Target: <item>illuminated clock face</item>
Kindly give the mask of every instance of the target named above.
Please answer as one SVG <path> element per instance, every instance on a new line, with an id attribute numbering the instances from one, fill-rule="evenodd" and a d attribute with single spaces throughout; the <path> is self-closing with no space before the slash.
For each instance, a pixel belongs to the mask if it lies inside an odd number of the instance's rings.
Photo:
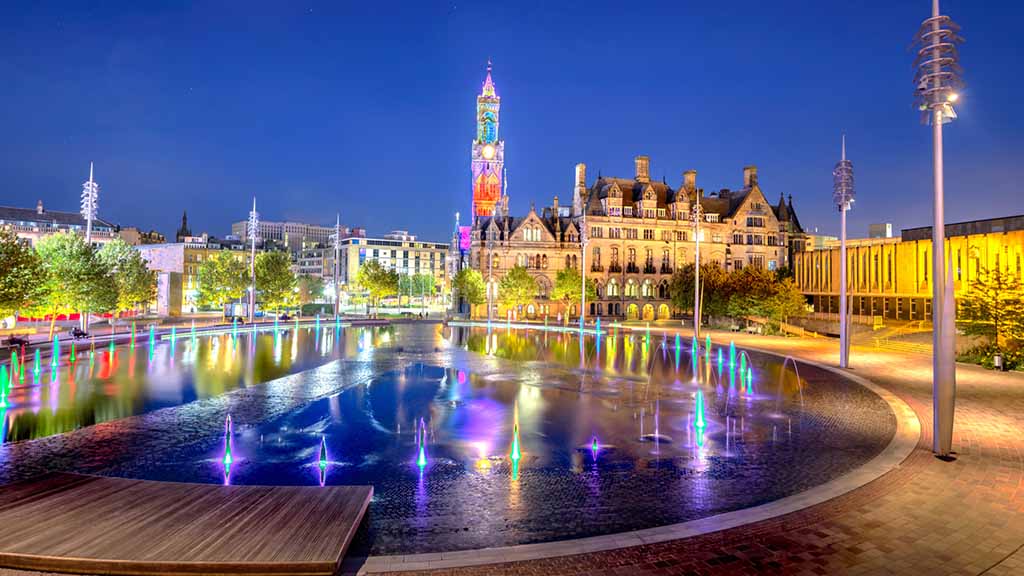
<path id="1" fill-rule="evenodd" d="M 483 147 L 482 153 L 483 157 L 488 160 L 492 159 L 495 153 L 495 149 L 493 145 L 489 144 Z"/>

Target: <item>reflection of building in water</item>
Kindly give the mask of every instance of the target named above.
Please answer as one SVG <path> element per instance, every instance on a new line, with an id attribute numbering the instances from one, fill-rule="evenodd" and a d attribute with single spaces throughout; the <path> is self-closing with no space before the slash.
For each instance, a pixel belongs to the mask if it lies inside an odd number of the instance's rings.
<path id="1" fill-rule="evenodd" d="M 848 292 L 851 296 L 852 314 L 910 320 L 927 320 L 931 318 L 932 270 L 931 227 L 903 229 L 899 237 L 848 240 Z M 954 289 L 958 297 L 966 293 L 983 270 L 999 270 L 1023 280 L 1022 261 L 1024 250 L 1024 215 L 958 223 L 946 225 L 946 253 L 953 263 Z M 811 300 L 816 312 L 837 313 L 839 308 L 839 244 L 831 241 L 823 249 L 815 249 L 794 255 L 794 270 L 798 286 Z"/>

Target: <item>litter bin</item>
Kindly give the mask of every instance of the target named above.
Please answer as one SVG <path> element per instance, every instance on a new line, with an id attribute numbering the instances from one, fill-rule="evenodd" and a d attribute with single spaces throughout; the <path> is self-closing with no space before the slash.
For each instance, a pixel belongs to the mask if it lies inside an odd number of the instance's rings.
<path id="1" fill-rule="evenodd" d="M 993 364 L 995 369 L 999 371 L 1004 371 L 1004 364 L 1003 357 L 1000 353 L 996 353 L 993 358 Z"/>

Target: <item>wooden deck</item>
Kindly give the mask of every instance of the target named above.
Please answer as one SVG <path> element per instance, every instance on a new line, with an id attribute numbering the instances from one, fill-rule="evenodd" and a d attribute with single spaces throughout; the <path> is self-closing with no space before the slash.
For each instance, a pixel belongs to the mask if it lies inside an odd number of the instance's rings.
<path id="1" fill-rule="evenodd" d="M 236 574 L 259 575 L 285 574 L 328 575 L 335 573 L 372 497 L 372 486 L 300 487 L 227 486 L 160 482 L 57 473 L 0 487 L 0 567 L 85 574 L 216 575 Z"/>

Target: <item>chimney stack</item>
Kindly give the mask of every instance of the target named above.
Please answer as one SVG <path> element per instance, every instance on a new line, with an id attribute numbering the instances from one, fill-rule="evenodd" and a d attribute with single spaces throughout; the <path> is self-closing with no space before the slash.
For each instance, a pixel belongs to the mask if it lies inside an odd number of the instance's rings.
<path id="1" fill-rule="evenodd" d="M 586 194 L 586 165 L 583 163 L 578 163 L 575 168 L 575 183 L 572 208 L 573 215 L 578 216 L 583 215 L 584 205 L 584 198 Z"/>
<path id="2" fill-rule="evenodd" d="M 649 156 L 637 156 L 635 159 L 635 168 L 636 174 L 635 178 L 638 182 L 645 183 L 649 183 Z"/>
<path id="3" fill-rule="evenodd" d="M 754 165 L 744 166 L 743 173 L 744 188 L 748 188 L 753 186 L 757 184 L 757 167 Z"/>
<path id="4" fill-rule="evenodd" d="M 684 172 L 683 177 L 684 189 L 688 192 L 693 192 L 696 188 L 696 179 L 697 171 L 692 169 Z"/>

